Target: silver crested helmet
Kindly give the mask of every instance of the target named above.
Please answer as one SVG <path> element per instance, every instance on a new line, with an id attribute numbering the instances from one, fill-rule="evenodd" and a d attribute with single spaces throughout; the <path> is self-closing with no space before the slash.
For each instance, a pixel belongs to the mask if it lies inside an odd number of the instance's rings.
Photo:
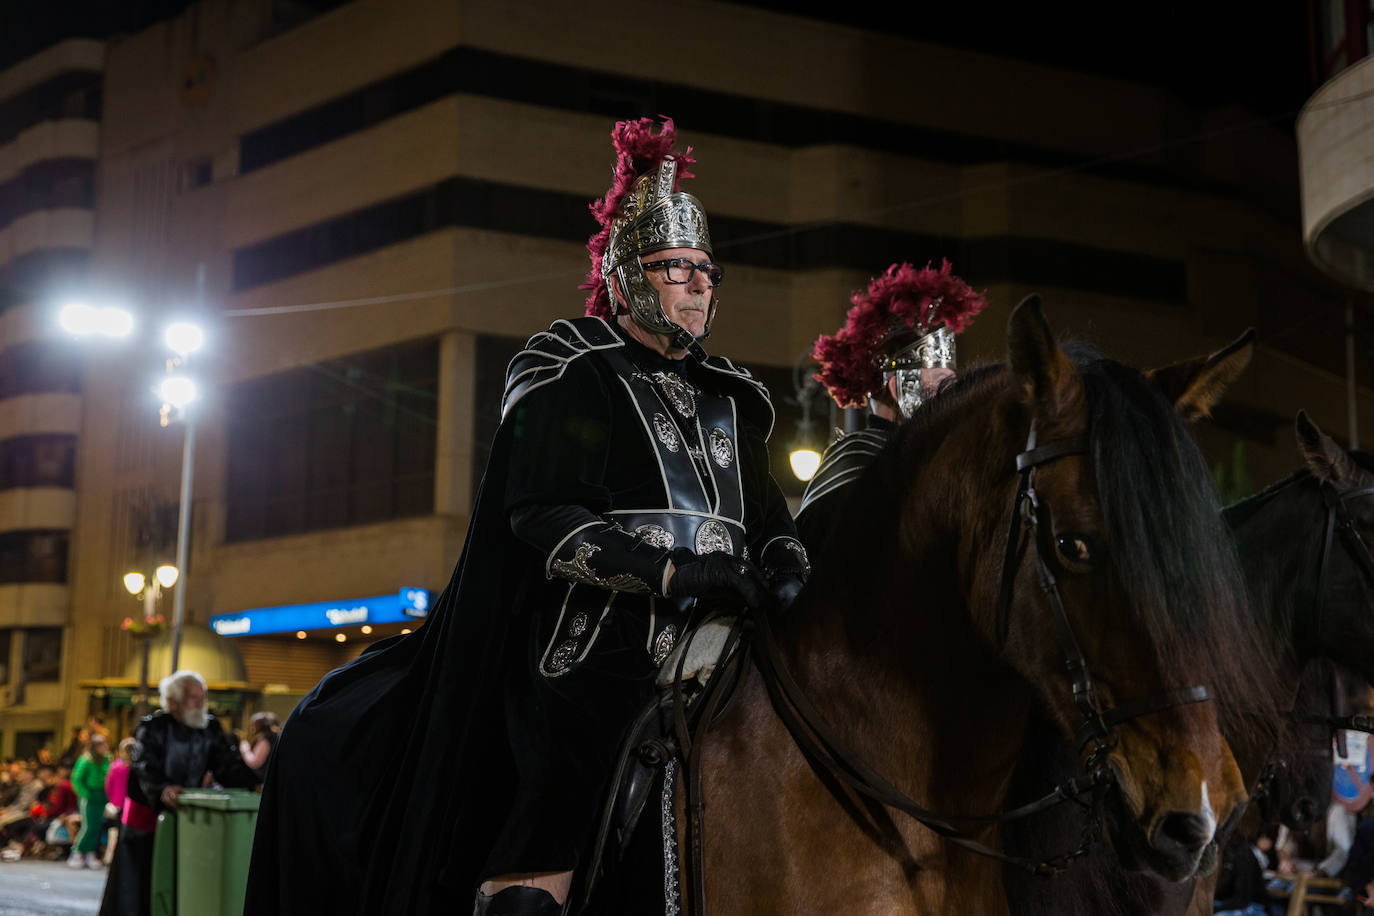
<path id="1" fill-rule="evenodd" d="M 637 180 L 618 217 L 612 221 L 608 248 L 602 262 L 602 273 L 612 304 L 623 304 L 641 325 L 653 332 L 670 334 L 681 329 L 664 314 L 658 292 L 649 281 L 641 265 L 641 256 L 672 248 L 699 249 L 711 257 L 712 249 L 706 213 L 699 200 L 689 193 L 672 190 L 676 181 L 677 161 L 667 157 L 654 173 L 646 174 Z M 627 302 L 620 303 L 615 279 L 620 280 Z M 706 326 L 715 315 L 715 294 Z"/>
<path id="2" fill-rule="evenodd" d="M 690 248 L 713 254 L 706 212 L 698 198 L 677 188 L 683 179 L 693 177 L 686 167 L 694 162 L 690 150 L 674 153 L 675 127 L 671 118 L 664 118 L 661 125 L 648 117 L 639 120 L 617 122 L 611 134 L 617 157 L 611 189 L 590 207 L 601 228 L 587 243 L 593 266 L 581 287 L 589 291 L 585 314 L 610 321 L 622 307 L 644 328 L 655 333 L 674 335 L 687 333 L 665 315 L 658 293 L 642 267 L 641 256 L 673 248 Z M 717 300 L 713 290 L 705 329 L 708 334 L 716 310 Z"/>
<path id="3" fill-rule="evenodd" d="M 821 335 L 811 353 L 821 368 L 816 376 L 840 407 L 861 407 L 875 400 L 887 400 L 887 382 L 896 378 L 898 408 L 908 417 L 930 396 L 921 383 L 922 369 L 957 369 L 955 338 L 987 304 L 985 297 L 952 272 L 950 263 L 946 259 L 937 270 L 929 265 L 919 270 L 909 263 L 893 264 L 864 290 L 853 293 L 845 325 L 833 335 Z"/>

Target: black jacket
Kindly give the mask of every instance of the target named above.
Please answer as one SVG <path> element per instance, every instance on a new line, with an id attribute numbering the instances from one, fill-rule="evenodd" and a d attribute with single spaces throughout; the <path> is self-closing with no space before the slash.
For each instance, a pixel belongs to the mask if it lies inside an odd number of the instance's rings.
<path id="1" fill-rule="evenodd" d="M 128 795 L 136 802 L 157 811 L 163 810 L 160 794 L 168 786 L 180 786 L 189 790 L 199 789 L 207 772 L 222 786 L 233 788 L 251 788 L 260 781 L 244 762 L 236 745 L 226 736 L 220 723 L 213 715 L 207 715 L 207 727 L 195 729 L 180 723 L 164 710 L 144 717 L 134 733 L 137 741 L 132 758 Z"/>

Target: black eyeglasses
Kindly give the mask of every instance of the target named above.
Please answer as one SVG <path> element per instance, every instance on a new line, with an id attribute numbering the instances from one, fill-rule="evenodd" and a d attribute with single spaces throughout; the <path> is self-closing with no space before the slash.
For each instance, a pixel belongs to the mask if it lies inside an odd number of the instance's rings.
<path id="1" fill-rule="evenodd" d="M 664 270 L 667 283 L 675 285 L 689 283 L 694 271 L 700 270 L 713 288 L 719 286 L 723 281 L 724 272 L 722 267 L 709 261 L 699 265 L 687 258 L 676 257 L 641 264 L 645 270 Z"/>

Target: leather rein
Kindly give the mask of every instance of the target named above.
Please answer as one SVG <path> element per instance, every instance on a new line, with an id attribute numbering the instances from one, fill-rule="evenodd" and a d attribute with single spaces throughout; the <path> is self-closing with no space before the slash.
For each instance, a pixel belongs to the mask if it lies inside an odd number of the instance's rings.
<path id="1" fill-rule="evenodd" d="M 1104 709 L 1059 593 L 1055 571 L 1061 571 L 1050 542 L 1051 525 L 1048 510 L 1034 489 L 1034 468 L 1068 456 L 1089 453 L 1085 436 L 1038 445 L 1033 421 L 1025 448 L 1014 460 L 1019 482 L 1012 510 L 998 604 L 998 636 L 1005 643 L 1016 574 L 1026 553 L 1033 555 L 1040 585 L 1047 599 L 1072 683 L 1074 702 L 1084 720 L 1075 733 L 1080 753 L 1091 744 L 1082 775 L 1071 778 L 1037 800 L 1000 813 L 985 815 L 939 814 L 918 804 L 863 760 L 826 720 L 788 670 L 764 610 L 737 624 L 738 643 L 748 646 L 778 716 L 813 767 L 822 769 L 858 795 L 902 812 L 946 839 L 975 853 L 1046 877 L 1060 874 L 1076 859 L 1086 855 L 1101 835 L 1101 803 L 1114 780 L 1105 758 L 1120 742 L 1114 726 L 1137 717 L 1211 699 L 1206 686 L 1194 686 L 1136 700 Z M 689 734 L 682 712 L 676 713 L 678 741 L 686 764 L 691 893 L 686 895 L 688 912 L 706 916 L 704 861 L 704 806 L 701 761 L 706 732 L 740 677 L 747 653 L 740 651 L 726 657 L 694 705 L 699 714 L 694 733 Z M 1009 855 L 973 839 L 990 826 L 1021 819 L 1070 801 L 1092 811 L 1076 847 L 1060 855 L 1039 860 Z M 960 829 L 955 823 L 977 825 L 975 829 Z"/>

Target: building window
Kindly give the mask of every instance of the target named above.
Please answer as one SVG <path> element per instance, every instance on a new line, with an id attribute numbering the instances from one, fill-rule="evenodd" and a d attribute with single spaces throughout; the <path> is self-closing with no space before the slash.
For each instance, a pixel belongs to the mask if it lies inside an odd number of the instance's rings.
<path id="1" fill-rule="evenodd" d="M 10 683 L 10 666 L 13 629 L 0 629 L 0 688 L 4 687 Z"/>
<path id="2" fill-rule="evenodd" d="M 40 435 L 20 437 L 0 441 L 0 490 L 25 487 L 53 487 L 72 488 L 74 484 L 76 437 L 72 435 Z"/>
<path id="3" fill-rule="evenodd" d="M 61 100 L 60 113 L 64 118 L 78 118 L 89 117 L 88 113 L 92 110 L 92 97 L 93 93 L 91 88 L 82 88 L 67 93 Z"/>
<path id="4" fill-rule="evenodd" d="M 67 531 L 23 530 L 0 533 L 0 584 L 39 583 L 64 584 L 67 580 L 67 557 L 69 536 Z"/>
<path id="5" fill-rule="evenodd" d="M 29 760 L 35 759 L 42 748 L 51 746 L 55 737 L 55 733 L 51 731 L 21 731 L 16 733 L 15 742 L 15 755 L 16 759 Z"/>
<path id="6" fill-rule="evenodd" d="M 60 677 L 62 646 L 62 629 L 58 627 L 45 627 L 24 629 L 22 669 L 24 683 L 45 682 L 58 681 Z"/>
<path id="7" fill-rule="evenodd" d="M 35 339 L 6 349 L 0 355 L 0 400 L 19 395 L 37 393 L 75 393 L 80 391 L 80 367 L 77 353 L 74 347 Z"/>
<path id="8" fill-rule="evenodd" d="M 239 384 L 230 395 L 226 539 L 233 542 L 432 513 L 437 409 L 438 346 L 431 340 L 360 354 Z"/>

